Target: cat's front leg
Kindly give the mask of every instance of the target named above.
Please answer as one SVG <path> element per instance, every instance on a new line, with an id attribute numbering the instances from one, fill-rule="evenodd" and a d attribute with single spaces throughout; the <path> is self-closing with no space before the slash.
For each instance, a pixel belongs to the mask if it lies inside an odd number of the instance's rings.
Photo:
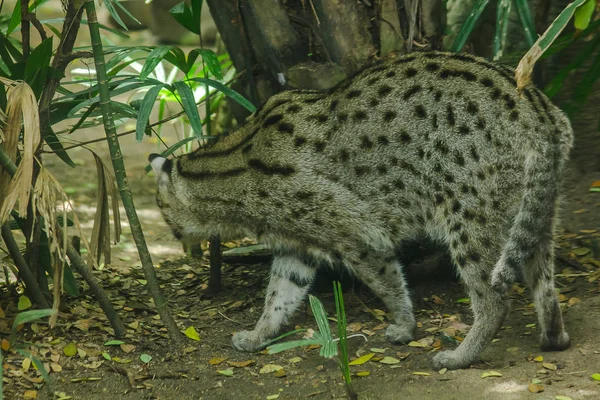
<path id="1" fill-rule="evenodd" d="M 266 295 L 263 313 L 254 330 L 238 332 L 233 337 L 232 341 L 235 348 L 239 350 L 251 352 L 257 351 L 263 348 L 267 342 L 278 334 L 282 326 L 303 301 L 314 279 L 317 268 L 306 264 L 296 257 L 288 255 L 275 256 L 271 270 L 271 275 Z"/>

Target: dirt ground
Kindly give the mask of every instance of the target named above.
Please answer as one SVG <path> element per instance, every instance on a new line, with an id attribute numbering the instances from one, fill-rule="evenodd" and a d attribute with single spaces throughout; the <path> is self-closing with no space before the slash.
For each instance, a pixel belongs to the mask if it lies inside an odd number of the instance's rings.
<path id="1" fill-rule="evenodd" d="M 193 326 L 199 335 L 200 341 L 187 340 L 183 354 L 173 352 L 147 293 L 135 248 L 123 217 L 125 228 L 121 243 L 114 247 L 113 262 L 95 273 L 109 293 L 129 331 L 121 346 L 107 346 L 112 330 L 89 293 L 63 303 L 58 327 L 52 330 L 40 323 L 24 328 L 19 340 L 35 343 L 34 350 L 51 372 L 53 386 L 44 385 L 33 367 L 23 369 L 23 357 L 9 352 L 5 360 L 4 383 L 5 399 L 19 399 L 35 393 L 39 399 L 303 399 L 345 398 L 345 389 L 336 361 L 320 358 L 317 349 L 300 348 L 273 355 L 243 353 L 233 349 L 230 340 L 234 332 L 251 327 L 260 315 L 268 274 L 268 265 L 225 265 L 223 276 L 224 290 L 213 298 L 203 298 L 208 277 L 207 262 L 185 258 L 178 242 L 173 239 L 154 205 L 154 183 L 151 177 L 139 178 L 148 154 L 156 150 L 156 145 L 147 140 L 138 145 L 131 136 L 121 142 L 138 210 L 164 292 L 182 331 Z M 441 348 L 452 348 L 467 333 L 472 317 L 462 288 L 445 266 L 420 270 L 425 263 L 413 262 L 408 268 L 419 325 L 416 342 L 411 346 L 390 345 L 383 336 L 387 321 L 383 305 L 358 283 L 344 281 L 347 315 L 350 333 L 363 333 L 369 341 L 359 338 L 351 339 L 350 348 L 351 359 L 374 352 L 374 357 L 362 365 L 352 366 L 354 388 L 361 399 L 559 399 L 561 395 L 573 399 L 600 399 L 600 382 L 592 380 L 592 375 L 600 373 L 600 268 L 598 216 L 600 195 L 580 194 L 575 205 L 567 193 L 563 220 L 582 228 L 574 232 L 562 231 L 559 238 L 558 284 L 567 327 L 572 339 L 572 347 L 564 352 L 540 352 L 537 339 L 536 316 L 526 291 L 517 286 L 513 292 L 513 307 L 501 331 L 483 354 L 482 361 L 468 369 L 439 374 L 431 369 L 431 357 Z M 70 169 L 53 156 L 46 156 L 46 165 L 70 193 L 86 229 L 90 229 L 94 209 L 95 177 L 91 156 L 85 149 L 71 151 L 72 158 L 85 168 Z M 335 310 L 331 293 L 330 276 L 323 276 L 314 291 L 331 315 Z M 298 313 L 289 327 L 317 328 L 306 308 Z M 85 140 L 102 133 L 97 130 L 78 133 L 77 140 Z M 91 146 L 110 164 L 104 143 Z M 8 317 L 16 311 L 16 304 L 4 301 L 2 306 Z M 76 345 L 77 355 L 65 356 L 65 347 L 71 343 Z M 264 373 L 268 365 L 279 366 L 281 371 Z M 153 359 L 146 364 L 139 358 L 144 353 Z M 483 374 L 491 371 L 502 375 L 483 378 Z M 392 364 L 382 363 L 383 357 L 393 357 Z M 6 331 L 9 320 L 5 320 L 1 330 Z"/>
<path id="2" fill-rule="evenodd" d="M 203 298 L 208 278 L 207 262 L 185 258 L 179 243 L 171 236 L 154 203 L 154 179 L 140 177 L 148 154 L 157 150 L 157 144 L 146 139 L 140 145 L 130 136 L 122 139 L 123 152 L 136 205 L 164 293 L 182 331 L 194 326 L 200 340 L 187 339 L 183 353 L 174 352 L 147 293 L 136 250 L 122 212 L 124 231 L 121 242 L 113 248 L 113 262 L 95 273 L 110 296 L 129 332 L 121 345 L 104 345 L 112 338 L 112 330 L 90 293 L 63 301 L 58 326 L 51 331 L 43 322 L 25 326 L 18 339 L 34 343 L 33 350 L 51 372 L 52 386 L 44 384 L 38 373 L 18 354 L 7 352 L 4 361 L 4 398 L 75 399 L 87 400 L 124 399 L 324 399 L 345 398 L 345 387 L 336 361 L 320 358 L 318 349 L 300 348 L 273 355 L 242 353 L 231 348 L 232 333 L 252 327 L 260 315 L 269 272 L 266 264 L 225 265 L 223 272 L 224 290 L 213 298 Z M 354 388 L 360 399 L 600 399 L 600 382 L 591 377 L 600 372 L 600 193 L 589 193 L 589 185 L 600 176 L 587 176 L 567 184 L 563 214 L 564 230 L 559 234 L 557 278 L 566 325 L 573 345 L 565 352 L 541 352 L 538 346 L 537 319 L 526 290 L 517 286 L 513 289 L 513 308 L 499 333 L 483 354 L 482 361 L 468 369 L 441 374 L 431 369 L 431 359 L 437 350 L 454 347 L 467 333 L 472 317 L 463 289 L 443 263 L 438 269 L 420 261 L 423 256 L 407 266 L 419 325 L 416 342 L 411 346 L 389 345 L 383 334 L 388 323 L 382 303 L 357 283 L 344 279 L 345 299 L 350 333 L 362 333 L 369 341 L 356 337 L 349 342 L 351 359 L 374 352 L 372 359 L 361 365 L 352 366 Z M 72 196 L 73 202 L 86 231 L 90 232 L 94 210 L 96 179 L 92 156 L 85 149 L 75 149 L 69 154 L 81 167 L 71 169 L 54 156 L 47 156 L 44 163 Z M 331 290 L 330 276 L 323 276 L 312 292 L 322 300 L 331 316 L 335 310 Z M 0 333 L 4 336 L 10 329 L 9 322 L 17 311 L 14 299 L 0 299 L 0 306 L 7 318 L 0 318 Z M 307 308 L 298 312 L 290 327 L 317 328 Z M 102 130 L 77 131 L 72 138 L 80 141 L 103 135 Z M 110 164 L 104 142 L 91 146 Z M 143 354 L 153 357 L 148 363 L 141 360 Z M 74 343 L 77 354 L 67 356 Z"/>

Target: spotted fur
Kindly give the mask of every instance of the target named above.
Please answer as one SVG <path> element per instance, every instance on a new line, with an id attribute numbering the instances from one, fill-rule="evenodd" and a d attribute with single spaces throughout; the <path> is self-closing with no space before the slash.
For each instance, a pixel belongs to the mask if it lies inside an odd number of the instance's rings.
<path id="1" fill-rule="evenodd" d="M 521 97 L 517 94 L 512 71 L 469 55 L 428 52 L 413 54 L 373 66 L 327 92 L 292 90 L 275 95 L 240 128 L 215 145 L 172 160 L 150 156 L 158 183 L 157 203 L 177 238 L 206 238 L 216 233 L 226 237 L 253 236 L 272 247 L 275 254 L 264 311 L 254 330 L 237 333 L 232 342 L 239 350 L 256 351 L 279 332 L 282 325 L 304 299 L 319 265 L 344 265 L 378 295 L 392 312 L 394 322 L 386 333 L 392 342 L 407 342 L 414 337 L 415 321 L 409 296 L 395 250 L 401 242 L 424 234 L 446 245 L 471 297 L 475 321 L 468 335 L 456 350 L 441 352 L 434 357 L 434 367 L 463 368 L 474 362 L 499 328 L 509 308 L 504 288 L 521 274 L 531 289 L 539 315 L 543 348 L 564 349 L 569 343 L 553 288 L 553 234 L 560 177 L 571 146 L 572 132 L 567 118 L 536 87 L 528 86 Z"/>

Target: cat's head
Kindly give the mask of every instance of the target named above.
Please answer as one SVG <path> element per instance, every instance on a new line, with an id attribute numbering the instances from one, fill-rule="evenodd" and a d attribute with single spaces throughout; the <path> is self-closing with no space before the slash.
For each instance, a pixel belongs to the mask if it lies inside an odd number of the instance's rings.
<path id="1" fill-rule="evenodd" d="M 176 178 L 172 175 L 177 172 L 173 170 L 174 161 L 161 156 L 157 154 L 150 154 L 148 158 L 154 173 L 158 188 L 156 196 L 156 202 L 165 220 L 171 229 L 174 236 L 179 240 L 184 239 L 185 233 L 185 215 L 189 213 L 189 208 L 185 206 L 185 202 L 181 195 L 181 191 L 177 186 Z"/>

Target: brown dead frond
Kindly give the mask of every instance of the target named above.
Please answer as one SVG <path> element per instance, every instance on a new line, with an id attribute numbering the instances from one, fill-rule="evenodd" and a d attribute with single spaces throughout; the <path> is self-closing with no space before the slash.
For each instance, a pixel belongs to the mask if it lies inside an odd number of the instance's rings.
<path id="1" fill-rule="evenodd" d="M 32 182 L 34 154 L 40 142 L 39 113 L 36 99 L 32 90 L 26 83 L 14 81 L 0 77 L 0 82 L 7 86 L 7 117 L 4 132 L 3 147 L 4 151 L 12 160 L 16 161 L 21 130 L 23 131 L 23 137 L 20 161 L 16 173 L 11 179 L 9 174 L 5 171 L 0 173 L 0 224 L 4 223 L 13 208 L 18 204 L 18 211 L 21 216 L 26 216 Z"/>
<path id="2" fill-rule="evenodd" d="M 118 199 L 115 181 L 111 173 L 98 155 L 88 148 L 95 158 L 97 173 L 97 202 L 91 241 L 91 250 L 89 254 L 89 264 L 98 263 L 103 254 L 105 263 L 110 263 L 111 255 L 110 233 L 109 212 L 109 207 L 112 206 L 115 233 L 114 244 L 119 243 L 121 232 L 120 217 Z M 110 194 L 111 203 L 109 203 L 109 196 Z"/>

